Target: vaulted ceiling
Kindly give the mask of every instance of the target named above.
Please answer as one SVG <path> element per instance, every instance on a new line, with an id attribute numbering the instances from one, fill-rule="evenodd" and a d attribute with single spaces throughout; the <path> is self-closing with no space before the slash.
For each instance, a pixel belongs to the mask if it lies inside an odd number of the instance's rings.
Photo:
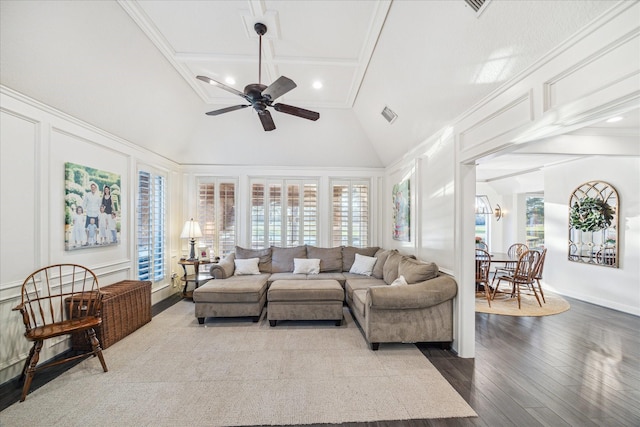
<path id="1" fill-rule="evenodd" d="M 519 73 L 612 6 L 610 1 L 491 1 L 479 17 L 463 0 L 425 1 L 298 1 L 280 0 L 188 1 L 5 1 L 0 1 L 0 83 L 10 88 L 182 164 L 254 165 L 340 167 L 381 167 L 389 165 Z M 272 111 L 277 130 L 265 132 L 251 107 L 212 117 L 204 112 L 243 103 L 240 97 L 195 79 L 202 74 L 241 91 L 246 84 L 258 82 L 258 36 L 252 28 L 257 21 L 267 25 L 268 31 L 263 38 L 261 82 L 267 85 L 283 74 L 295 81 L 298 86 L 277 101 L 320 112 L 320 119 L 315 122 Z M 399 116 L 391 125 L 380 113 L 386 105 Z M 321 90 L 311 87 L 316 80 L 322 83 Z"/>

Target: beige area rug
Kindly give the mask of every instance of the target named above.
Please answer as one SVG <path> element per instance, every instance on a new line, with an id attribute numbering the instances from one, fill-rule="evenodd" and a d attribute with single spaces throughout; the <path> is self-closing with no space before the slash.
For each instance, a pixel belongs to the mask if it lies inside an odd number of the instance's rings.
<path id="1" fill-rule="evenodd" d="M 103 351 L 110 371 L 103 373 L 97 358 L 87 359 L 47 384 L 29 394 L 25 402 L 15 404 L 0 413 L 0 426 L 61 425 L 70 426 L 180 426 L 287 425 L 460 417 L 477 416 L 474 411 L 415 346 L 410 344 L 382 345 L 377 353 L 370 350 L 347 308 L 342 327 L 334 327 L 334 321 L 300 322 L 280 322 L 273 328 L 269 326 L 264 313 L 259 323 L 235 319 L 208 320 L 203 327 L 197 323 L 192 302 L 184 300 L 166 310 L 140 329 Z"/>
<path id="2" fill-rule="evenodd" d="M 541 308 L 533 295 L 521 294 L 521 309 L 518 308 L 518 303 L 516 298 L 511 296 L 509 292 L 505 293 L 498 291 L 491 303 L 491 307 L 488 306 L 484 293 L 477 293 L 475 303 L 475 308 L 476 312 L 514 316 L 544 316 L 558 314 L 566 311 L 570 309 L 569 303 L 559 295 L 546 291 L 545 296 L 546 303 L 542 302 Z"/>

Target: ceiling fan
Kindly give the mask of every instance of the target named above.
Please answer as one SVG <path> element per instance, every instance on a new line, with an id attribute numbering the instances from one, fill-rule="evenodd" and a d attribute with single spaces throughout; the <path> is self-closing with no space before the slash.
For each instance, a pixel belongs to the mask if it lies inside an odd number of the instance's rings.
<path id="1" fill-rule="evenodd" d="M 319 113 L 290 105 L 278 103 L 273 104 L 273 101 L 298 86 L 292 80 L 284 76 L 280 77 L 269 86 L 261 84 L 261 79 L 262 37 L 267 31 L 267 26 L 261 23 L 256 23 L 253 28 L 259 36 L 259 74 L 258 83 L 249 84 L 244 89 L 244 93 L 205 76 L 197 76 L 197 79 L 218 87 L 243 98 L 250 104 L 243 104 L 224 108 L 208 112 L 205 114 L 212 116 L 218 115 L 252 106 L 257 112 L 263 127 L 265 131 L 270 131 L 276 128 L 270 113 L 266 107 L 271 107 L 276 111 L 315 121 L 320 117 Z"/>

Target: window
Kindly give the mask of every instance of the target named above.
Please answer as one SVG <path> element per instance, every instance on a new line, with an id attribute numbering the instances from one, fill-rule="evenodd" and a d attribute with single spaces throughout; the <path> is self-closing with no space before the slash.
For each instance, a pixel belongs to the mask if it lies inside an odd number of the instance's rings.
<path id="1" fill-rule="evenodd" d="M 163 280 L 165 276 L 165 253 L 166 249 L 165 238 L 165 229 L 166 189 L 165 177 L 144 171 L 139 171 L 138 180 L 137 232 L 138 264 L 138 279 L 156 282 Z"/>
<path id="2" fill-rule="evenodd" d="M 317 241 L 317 213 L 318 183 L 313 180 L 254 179 L 251 184 L 251 225 L 251 247 L 256 249 L 273 246 L 286 247 L 292 247 L 305 244 L 315 245 Z"/>
<path id="3" fill-rule="evenodd" d="M 236 233 L 235 198 L 236 184 L 227 180 L 215 179 L 202 179 L 198 184 L 198 220 L 203 236 L 198 242 L 212 249 L 213 254 L 224 257 L 235 250 L 236 242 Z"/>
<path id="4" fill-rule="evenodd" d="M 544 196 L 541 194 L 530 194 L 526 196 L 526 243 L 529 248 L 539 248 L 544 246 Z"/>
<path id="5" fill-rule="evenodd" d="M 365 180 L 337 180 L 332 182 L 331 188 L 332 194 L 332 217 L 331 240 L 333 246 L 344 246 L 367 247 L 369 243 L 369 182 Z"/>

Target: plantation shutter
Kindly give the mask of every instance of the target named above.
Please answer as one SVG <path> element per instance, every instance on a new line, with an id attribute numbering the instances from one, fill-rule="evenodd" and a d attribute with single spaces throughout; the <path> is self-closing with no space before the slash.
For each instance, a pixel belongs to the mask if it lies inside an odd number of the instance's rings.
<path id="1" fill-rule="evenodd" d="M 340 180 L 332 183 L 332 217 L 331 240 L 333 246 L 347 246 L 364 247 L 368 246 L 369 240 L 369 183 L 365 181 Z"/>
<path id="2" fill-rule="evenodd" d="M 235 183 L 217 181 L 203 180 L 198 184 L 199 192 L 198 219 L 203 235 L 199 240 L 200 245 L 205 245 L 213 250 L 213 255 L 225 256 L 234 251 L 236 243 L 235 214 Z"/>
<path id="3" fill-rule="evenodd" d="M 138 258 L 138 280 L 151 280 L 156 282 L 165 278 L 165 267 L 164 263 L 166 246 L 164 238 L 165 234 L 165 210 L 166 200 L 165 177 L 140 170 L 138 182 L 137 236 Z"/>

